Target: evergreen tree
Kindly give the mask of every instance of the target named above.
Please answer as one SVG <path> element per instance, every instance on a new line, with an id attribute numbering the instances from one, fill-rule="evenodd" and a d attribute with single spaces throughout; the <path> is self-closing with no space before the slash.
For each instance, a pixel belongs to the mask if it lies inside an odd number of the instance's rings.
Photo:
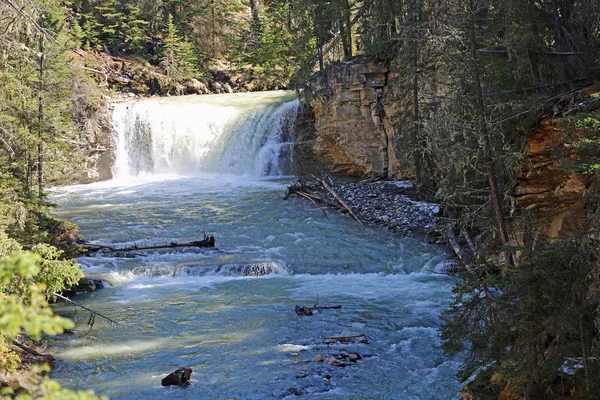
<path id="1" fill-rule="evenodd" d="M 169 15 L 167 22 L 161 65 L 166 76 L 174 82 L 182 82 L 193 78 L 199 75 L 198 66 L 198 62 L 191 44 L 185 39 L 180 38 L 174 25 L 172 15 Z"/>

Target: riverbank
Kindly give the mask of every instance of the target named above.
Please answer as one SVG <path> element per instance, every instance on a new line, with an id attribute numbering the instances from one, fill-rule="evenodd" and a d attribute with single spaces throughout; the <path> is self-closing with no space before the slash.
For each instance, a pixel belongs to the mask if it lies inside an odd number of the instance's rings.
<path id="1" fill-rule="evenodd" d="M 367 225 L 372 225 L 404 235 L 423 234 L 429 234 L 434 232 L 440 210 L 440 206 L 436 204 L 427 202 L 414 200 L 417 194 L 412 181 L 379 181 L 371 182 L 330 183 L 330 187 L 346 204 L 354 213 L 359 221 Z M 337 202 L 332 193 L 321 186 L 310 186 L 309 190 L 313 191 L 328 204 L 336 204 Z"/>

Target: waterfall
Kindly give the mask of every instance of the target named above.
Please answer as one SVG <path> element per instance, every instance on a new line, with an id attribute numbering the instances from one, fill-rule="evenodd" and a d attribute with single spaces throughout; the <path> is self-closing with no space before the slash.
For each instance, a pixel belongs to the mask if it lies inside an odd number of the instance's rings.
<path id="1" fill-rule="evenodd" d="M 206 172 L 261 176 L 270 175 L 280 175 L 289 173 L 293 132 L 299 102 L 290 91 L 269 92 L 200 96 L 184 96 L 146 100 L 115 105 L 113 116 L 113 130 L 116 153 L 113 174 L 114 178 L 124 178 L 147 174 L 190 174 Z"/>

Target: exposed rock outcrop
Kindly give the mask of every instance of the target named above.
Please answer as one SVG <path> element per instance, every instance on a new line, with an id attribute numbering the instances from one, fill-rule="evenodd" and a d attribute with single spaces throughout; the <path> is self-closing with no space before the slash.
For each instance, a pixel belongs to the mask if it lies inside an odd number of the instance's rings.
<path id="1" fill-rule="evenodd" d="M 78 283 L 63 291 L 63 295 L 68 296 L 72 296 L 78 293 L 88 293 L 94 291 L 98 289 L 104 288 L 105 284 L 103 280 L 99 279 L 85 278 L 81 278 Z"/>
<path id="2" fill-rule="evenodd" d="M 588 199 L 588 189 L 591 183 L 591 179 L 587 178 L 575 170 L 572 165 L 573 161 L 577 158 L 576 151 L 568 144 L 590 134 L 591 132 L 569 126 L 557 117 L 548 117 L 541 120 L 539 127 L 531 131 L 526 137 L 525 160 L 517 173 L 517 185 L 515 189 L 515 194 L 522 212 L 531 214 L 532 220 L 532 226 L 535 233 L 543 234 L 551 238 L 563 237 L 573 233 L 587 231 L 589 222 L 586 218 L 586 206 Z"/>
<path id="3" fill-rule="evenodd" d="M 410 178 L 413 174 L 411 167 L 404 156 L 398 152 L 396 143 L 398 136 L 388 116 L 396 114 L 395 103 L 384 100 L 388 91 L 387 82 L 394 74 L 385 63 L 358 57 L 349 61 L 336 64 L 325 73 L 316 75 L 310 80 L 306 94 L 306 104 L 297 121 L 297 142 L 294 152 L 294 172 L 298 174 L 313 172 L 325 166 L 333 168 L 336 173 L 354 176 L 380 175 L 387 173 L 390 177 L 401 178 Z"/>
<path id="4" fill-rule="evenodd" d="M 88 183 L 112 179 L 112 166 L 114 162 L 114 157 L 112 135 L 112 106 L 105 101 L 93 108 L 87 111 L 85 117 L 77 121 L 81 143 L 80 148 L 84 161 L 83 168 L 77 170 L 74 179 L 77 183 Z"/>
<path id="5" fill-rule="evenodd" d="M 393 93 L 401 78 L 394 65 L 363 57 L 358 57 L 348 61 L 334 64 L 325 72 L 316 75 L 306 84 L 304 105 L 298 117 L 296 127 L 297 139 L 294 150 L 294 174 L 305 175 L 332 168 L 335 173 L 358 177 L 387 174 L 392 179 L 414 178 L 413 162 L 402 152 L 403 146 L 396 118 L 400 109 L 410 106 L 410 102 Z M 537 127 L 525 135 L 524 160 L 516 174 L 515 194 L 521 214 L 531 216 L 531 226 L 534 233 L 556 238 L 587 230 L 586 214 L 591 180 L 578 172 L 572 165 L 576 158 L 575 150 L 569 144 L 583 137 L 590 136 L 590 132 L 566 125 L 565 113 L 572 113 L 573 104 L 580 101 L 573 96 L 587 96 L 581 93 L 557 100 L 548 116 L 542 118 Z M 426 92 L 437 93 L 444 89 L 430 84 Z M 522 231 L 522 227 L 515 227 L 515 231 Z"/>

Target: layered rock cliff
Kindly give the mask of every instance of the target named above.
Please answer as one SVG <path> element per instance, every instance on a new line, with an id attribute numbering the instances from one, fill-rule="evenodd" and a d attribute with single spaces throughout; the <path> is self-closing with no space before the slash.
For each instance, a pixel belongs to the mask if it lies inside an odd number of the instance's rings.
<path id="1" fill-rule="evenodd" d="M 577 156 L 576 150 L 570 144 L 584 137 L 588 137 L 594 133 L 584 129 L 578 129 L 556 116 L 547 116 L 540 121 L 539 126 L 527 134 L 524 152 L 524 160 L 516 175 L 517 184 L 515 190 L 515 195 L 522 213 L 531 215 L 534 232 L 543 234 L 551 238 L 563 237 L 573 233 L 582 232 L 588 230 L 587 209 L 589 198 L 589 189 L 592 182 L 591 177 L 581 174 L 574 166 Z"/>
<path id="2" fill-rule="evenodd" d="M 392 178 L 413 178 L 415 174 L 413 165 L 407 154 L 403 154 L 399 124 L 394 118 L 402 107 L 411 106 L 393 93 L 394 82 L 401 78 L 391 65 L 366 58 L 355 58 L 347 62 L 335 64 L 327 71 L 312 77 L 305 92 L 304 107 L 298 119 L 293 171 L 297 174 L 315 173 L 321 170 L 332 170 L 336 173 L 360 178 L 385 174 Z M 515 173 L 514 190 L 519 215 L 531 221 L 532 232 L 554 238 L 588 230 L 587 216 L 591 179 L 581 174 L 573 165 L 578 156 L 570 143 L 590 135 L 590 131 L 576 129 L 568 124 L 567 114 L 571 115 L 573 104 L 582 101 L 570 95 L 555 102 L 553 110 L 526 134 L 522 162 Z M 523 226 L 514 226 L 517 242 L 522 241 Z M 432 87 L 429 92 L 440 91 Z"/>
<path id="3" fill-rule="evenodd" d="M 396 178 L 410 178 L 413 174 L 407 159 L 398 150 L 397 141 L 399 136 L 389 117 L 395 114 L 396 103 L 385 101 L 388 91 L 388 79 L 393 78 L 393 74 L 385 63 L 363 58 L 355 58 L 350 61 L 336 64 L 324 74 L 315 75 L 308 84 L 309 89 L 305 93 L 305 105 L 299 120 L 293 170 L 299 174 L 306 173 L 325 168 L 332 168 L 336 173 L 361 177 L 386 174 Z"/>

